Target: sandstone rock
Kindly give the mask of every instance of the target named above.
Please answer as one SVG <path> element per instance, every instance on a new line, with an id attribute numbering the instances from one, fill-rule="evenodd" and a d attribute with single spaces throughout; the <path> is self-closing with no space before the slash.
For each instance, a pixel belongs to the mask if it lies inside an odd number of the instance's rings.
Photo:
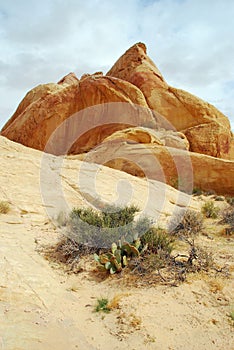
<path id="1" fill-rule="evenodd" d="M 231 154 L 231 147 L 232 139 L 231 134 L 229 135 L 225 130 L 221 124 L 214 122 L 206 124 L 201 124 L 187 129 L 184 132 L 186 136 L 189 141 L 191 150 L 194 152 L 206 154 L 211 154 L 215 157 L 227 159 L 234 159 Z"/>
<path id="2" fill-rule="evenodd" d="M 59 84 L 68 84 L 68 85 L 72 84 L 76 84 L 79 80 L 74 73 L 70 73 L 68 74 L 61 79 L 58 83 Z"/>
<path id="3" fill-rule="evenodd" d="M 63 87 L 64 86 L 53 83 L 48 83 L 50 84 L 46 84 L 40 85 L 36 87 L 29 91 L 19 105 L 16 111 L 13 115 L 4 126 L 1 131 L 2 132 L 6 130 L 26 109 L 35 102 L 41 99 L 41 100 L 45 99 L 48 95 L 57 93 L 63 89 Z"/>
<path id="4" fill-rule="evenodd" d="M 198 188 L 207 191 L 213 191 L 220 194 L 234 195 L 234 162 L 209 156 L 170 147 L 163 147 L 153 144 L 145 144 L 139 143 L 132 144 L 125 141 L 117 140 L 113 143 L 112 141 L 102 143 L 94 152 L 90 152 L 82 157 L 83 161 L 88 162 L 102 164 L 128 173 L 138 177 L 144 177 L 167 183 L 173 186 L 179 186 L 179 190 L 192 192 L 193 188 Z"/>
<path id="5" fill-rule="evenodd" d="M 229 158 L 230 160 L 234 160 L 234 134 L 231 140 L 229 154 Z"/>
<path id="6" fill-rule="evenodd" d="M 156 125 L 151 111 L 147 108 L 147 104 L 141 91 L 136 87 L 128 82 L 115 78 L 94 75 L 86 78 L 79 82 L 74 81 L 70 84 L 64 83 L 72 77 L 62 79 L 63 83 L 46 86 L 41 86 L 28 93 L 22 102 L 17 112 L 2 130 L 2 135 L 10 139 L 36 149 L 45 150 L 48 141 L 55 130 L 63 123 L 63 127 L 59 129 L 53 140 L 53 146 L 46 149 L 47 152 L 59 154 L 69 151 L 73 153 L 85 152 L 98 144 L 107 136 L 118 130 L 131 126 L 151 124 L 152 126 Z"/>
<path id="7" fill-rule="evenodd" d="M 225 116 L 213 106 L 182 90 L 168 86 L 161 73 L 146 53 L 145 44 L 139 43 L 129 49 L 116 63 L 105 78 L 102 72 L 97 72 L 91 75 L 85 73 L 79 81 L 74 73 L 70 73 L 59 81 L 58 84 L 47 84 L 36 87 L 27 94 L 12 117 L 3 128 L 1 134 L 13 140 L 33 148 L 56 154 L 72 153 L 77 154 L 89 151 L 117 131 L 132 127 L 144 126 L 144 127 L 157 130 L 157 135 L 151 131 L 146 133 L 141 131 L 123 133 L 121 138 L 144 142 L 150 138 L 151 142 L 182 149 L 189 149 L 193 152 L 200 153 L 230 160 L 234 159 L 234 141 L 229 122 Z M 158 134 L 159 129 L 174 130 L 164 135 Z M 119 134 L 114 136 L 110 139 L 120 138 Z M 183 134 L 176 134 L 176 130 Z"/>
<path id="8" fill-rule="evenodd" d="M 164 80 L 161 73 L 149 58 L 146 53 L 146 48 L 144 44 L 138 43 L 132 47 L 122 56 L 119 59 L 107 74 L 107 76 L 112 76 L 126 80 L 135 85 L 142 91 L 150 108 L 166 118 L 169 122 L 169 127 L 165 124 L 160 126 L 169 128 L 173 126 L 176 130 L 185 132 L 188 129 L 201 124 L 208 127 L 209 133 L 211 136 L 210 148 L 207 142 L 207 140 L 196 138 L 196 147 L 194 147 L 195 142 L 191 142 L 190 149 L 192 151 L 204 153 L 212 156 L 229 158 L 231 156 L 228 153 L 232 136 L 228 119 L 219 111 L 215 107 L 192 95 L 182 90 L 171 87 Z M 162 121 L 158 120 L 159 124 Z"/>
<path id="9" fill-rule="evenodd" d="M 113 141 L 117 140 L 118 141 L 123 141 L 147 144 L 158 144 L 158 145 L 171 147 L 189 150 L 189 144 L 184 134 L 176 132 L 169 130 L 162 130 L 164 129 L 157 130 L 141 127 L 136 127 L 134 128 L 130 128 L 119 131 L 116 132 L 104 139 L 103 142 Z"/>
<path id="10" fill-rule="evenodd" d="M 13 142 L 4 137 L 0 136 L 0 158 L 1 170 L 0 174 L 1 200 L 7 200 L 10 204 L 12 215 L 18 215 L 22 220 L 22 215 L 29 218 L 30 223 L 33 217 L 34 222 L 55 219 L 61 211 L 69 212 L 75 206 L 86 206 L 98 204 L 113 203 L 121 205 L 128 205 L 133 203 L 138 206 L 143 213 L 159 220 L 160 224 L 165 225 L 172 215 L 180 208 L 200 209 L 200 205 L 196 200 L 185 194 L 181 194 L 175 189 L 156 181 L 149 182 L 120 171 L 104 167 L 75 160 L 73 155 L 66 158 L 49 155 Z M 157 195 L 157 201 L 150 200 Z M 121 180 L 121 186 L 118 185 Z"/>
<path id="11" fill-rule="evenodd" d="M 99 71 L 92 74 L 90 74 L 86 73 L 81 76 L 80 80 L 86 79 L 88 77 L 92 77 L 90 76 L 97 77 L 102 77 L 103 76 L 103 72 Z"/>

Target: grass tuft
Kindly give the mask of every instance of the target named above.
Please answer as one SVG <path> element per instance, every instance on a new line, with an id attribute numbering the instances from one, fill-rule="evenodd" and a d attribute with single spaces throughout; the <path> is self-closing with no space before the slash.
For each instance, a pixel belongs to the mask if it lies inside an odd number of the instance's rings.
<path id="1" fill-rule="evenodd" d="M 206 218 L 210 218 L 215 219 L 219 216 L 218 215 L 220 209 L 214 205 L 213 201 L 209 201 L 205 203 L 202 207 L 202 212 L 205 216 Z"/>
<path id="2" fill-rule="evenodd" d="M 109 302 L 107 298 L 101 298 L 97 300 L 97 304 L 95 308 L 96 313 L 97 312 L 100 312 L 109 313 L 111 310 L 109 306 L 108 307 Z"/>

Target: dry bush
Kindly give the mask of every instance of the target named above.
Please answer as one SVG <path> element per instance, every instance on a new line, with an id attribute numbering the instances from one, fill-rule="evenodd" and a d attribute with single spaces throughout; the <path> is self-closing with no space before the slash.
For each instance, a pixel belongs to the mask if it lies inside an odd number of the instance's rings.
<path id="1" fill-rule="evenodd" d="M 183 211 L 178 214 L 173 220 L 170 224 L 169 228 L 169 232 L 173 235 L 178 236 L 189 236 L 198 234 L 202 229 L 203 227 L 203 218 L 201 214 L 197 212 L 190 210 L 186 210 L 188 211 Z"/>
<path id="2" fill-rule="evenodd" d="M 218 216 L 218 214 L 220 210 L 217 206 L 216 208 L 213 201 L 209 201 L 205 203 L 202 207 L 202 212 L 205 216 L 207 218 L 211 218 L 216 219 Z"/>
<path id="3" fill-rule="evenodd" d="M 220 223 L 225 224 L 227 224 L 231 226 L 232 227 L 234 227 L 234 208 L 233 206 L 229 206 L 229 207 L 225 209 L 222 213 L 222 221 L 221 219 Z"/>
<path id="4" fill-rule="evenodd" d="M 234 206 L 234 197 L 227 197 L 226 200 L 229 205 Z"/>
<path id="5" fill-rule="evenodd" d="M 0 201 L 0 214 L 7 214 L 9 212 L 10 208 L 9 203 L 5 201 Z"/>

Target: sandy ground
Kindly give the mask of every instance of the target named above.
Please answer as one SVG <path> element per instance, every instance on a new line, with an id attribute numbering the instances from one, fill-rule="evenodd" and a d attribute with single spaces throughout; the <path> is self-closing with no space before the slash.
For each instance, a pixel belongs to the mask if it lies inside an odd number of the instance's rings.
<path id="1" fill-rule="evenodd" d="M 108 279 L 100 282 L 95 279 L 89 268 L 77 275 L 67 275 L 61 268 L 48 262 L 37 250 L 38 246 L 49 242 L 57 236 L 54 226 L 47 222 L 30 218 L 28 215 L 17 216 L 9 214 L 0 216 L 0 266 L 1 270 L 0 281 L 0 349 L 9 350 L 27 350 L 104 349 L 143 349 L 174 350 L 181 349 L 201 350 L 217 349 L 234 350 L 234 326 L 227 314 L 234 308 L 233 291 L 234 287 L 233 278 L 210 277 L 198 275 L 190 277 L 188 281 L 177 287 L 161 286 L 135 288 L 125 286 L 121 278 Z M 208 236 L 201 237 L 204 247 L 215 247 L 215 257 L 222 266 L 227 265 L 234 271 L 234 243 L 232 239 L 212 234 L 208 224 Z M 110 300 L 115 297 L 119 298 L 119 304 L 108 314 L 94 312 L 97 299 L 105 296 Z"/>
<path id="2" fill-rule="evenodd" d="M 52 215 L 58 214 L 65 198 L 69 208 L 75 205 L 81 206 L 92 200 L 94 183 L 96 192 L 105 200 L 109 201 L 118 196 L 128 204 L 130 199 L 148 214 L 166 221 L 172 213 L 182 208 L 199 209 L 201 203 L 173 189 L 156 182 L 148 182 L 105 167 L 96 169 L 95 165 L 86 165 L 76 160 L 66 160 L 63 165 L 63 172 L 58 171 L 61 164 L 53 157 L 49 157 L 48 162 L 42 162 L 42 153 L 11 142 L 0 136 L 0 199 L 10 202 L 10 213 L 0 216 L 0 349 L 9 350 L 62 350 L 117 349 L 192 350 L 234 350 L 234 325 L 228 314 L 234 310 L 234 285 L 233 281 L 234 267 L 234 239 L 222 236 L 218 233 L 220 227 L 207 221 L 206 236 L 200 236 L 201 245 L 214 253 L 214 258 L 221 267 L 227 265 L 232 273 L 229 278 L 198 276 L 189 277 L 188 281 L 177 287 L 159 286 L 126 287 L 122 278 L 115 277 L 101 281 L 96 279 L 89 264 L 84 264 L 84 271 L 77 275 L 68 275 L 58 265 L 49 263 L 38 250 L 41 246 L 54 242 L 58 235 L 54 225 L 48 218 L 48 211 Z M 119 304 L 108 314 L 93 312 L 98 298 L 119 299 Z M 77 176 L 83 180 L 78 185 Z"/>

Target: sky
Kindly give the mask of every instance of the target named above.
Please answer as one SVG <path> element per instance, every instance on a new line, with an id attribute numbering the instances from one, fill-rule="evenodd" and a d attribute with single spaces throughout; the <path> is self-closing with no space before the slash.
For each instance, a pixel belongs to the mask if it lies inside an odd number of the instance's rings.
<path id="1" fill-rule="evenodd" d="M 79 77 L 85 73 L 93 73 L 97 71 L 107 72 L 118 58 L 130 47 L 137 42 L 145 42 L 148 54 L 154 61 L 168 83 L 172 86 L 186 90 L 213 104 L 229 117 L 234 131 L 234 0 L 85 0 L 19 0 L 0 0 L 0 129 L 14 112 L 22 99 L 29 90 L 40 84 L 59 81 L 66 74 L 73 71 Z"/>

